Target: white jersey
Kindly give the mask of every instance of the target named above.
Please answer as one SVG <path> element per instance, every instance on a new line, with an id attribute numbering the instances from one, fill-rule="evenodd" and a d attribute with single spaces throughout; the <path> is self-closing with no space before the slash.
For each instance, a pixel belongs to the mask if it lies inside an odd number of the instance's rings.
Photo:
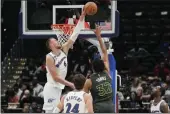
<path id="1" fill-rule="evenodd" d="M 67 74 L 67 65 L 68 67 L 67 62 L 67 56 L 62 50 L 60 54 L 60 55 L 57 56 L 52 53 L 53 52 L 48 53 L 48 55 L 49 55 L 53 58 L 55 62 L 56 70 L 57 74 L 62 78 L 65 79 L 65 78 Z M 47 83 L 51 83 L 50 84 L 54 85 L 54 87 L 58 87 L 60 89 L 64 89 L 65 85 L 64 85 L 60 83 L 55 81 L 52 77 L 48 69 L 48 67 L 46 68 L 47 70 Z"/>
<path id="2" fill-rule="evenodd" d="M 66 96 L 64 100 L 64 109 L 63 113 L 87 113 L 87 110 L 86 105 L 84 100 L 84 96 L 85 92 L 83 91 L 71 91 L 73 92 L 69 92 Z"/>
<path id="3" fill-rule="evenodd" d="M 154 103 L 154 101 L 152 102 L 151 106 L 150 110 L 151 108 L 151 113 L 161 113 L 160 107 L 162 102 L 164 102 L 164 100 L 162 100 L 156 105 L 152 104 Z"/>

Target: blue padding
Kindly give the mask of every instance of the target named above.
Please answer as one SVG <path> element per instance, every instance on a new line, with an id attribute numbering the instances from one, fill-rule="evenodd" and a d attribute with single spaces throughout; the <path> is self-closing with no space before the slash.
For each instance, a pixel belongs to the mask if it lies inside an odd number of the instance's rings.
<path id="1" fill-rule="evenodd" d="M 110 68 L 110 74 L 112 78 L 112 85 L 113 95 L 114 93 L 113 98 L 113 103 L 115 107 L 115 111 L 116 109 L 116 96 L 117 90 L 116 92 L 117 85 L 116 80 L 117 82 L 116 69 L 116 62 L 114 56 L 111 54 L 108 55 L 108 56 Z"/>

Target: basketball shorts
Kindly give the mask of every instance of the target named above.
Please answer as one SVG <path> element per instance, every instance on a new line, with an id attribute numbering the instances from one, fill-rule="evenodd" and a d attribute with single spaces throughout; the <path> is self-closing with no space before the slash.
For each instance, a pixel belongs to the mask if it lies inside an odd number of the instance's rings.
<path id="1" fill-rule="evenodd" d="M 114 109 L 114 105 L 112 101 L 103 101 L 101 102 L 96 103 L 93 105 L 94 111 L 94 113 L 115 113 Z"/>
<path id="2" fill-rule="evenodd" d="M 63 90 L 56 87 L 53 87 L 55 86 L 47 82 L 44 87 L 43 93 L 44 97 L 44 101 L 43 110 L 45 110 L 46 113 L 52 113 L 55 107 L 60 103 L 60 99 L 62 91 Z"/>

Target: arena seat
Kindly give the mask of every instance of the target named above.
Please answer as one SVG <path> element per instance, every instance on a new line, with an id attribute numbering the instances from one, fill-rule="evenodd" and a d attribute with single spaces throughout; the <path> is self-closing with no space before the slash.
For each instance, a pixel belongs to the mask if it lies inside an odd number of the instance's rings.
<path id="1" fill-rule="evenodd" d="M 133 38 L 131 33 L 125 33 L 124 35 L 123 33 L 122 39 L 126 42 L 134 42 Z"/>
<path id="2" fill-rule="evenodd" d="M 127 24 L 131 25 L 133 21 L 133 20 L 125 18 L 123 18 L 120 20 L 120 24 L 123 23 L 123 24 Z"/>
<path id="3" fill-rule="evenodd" d="M 124 11 L 126 12 L 121 12 L 120 15 L 121 18 L 130 18 L 135 17 L 135 16 L 134 12 L 130 11 Z"/>
<path id="4" fill-rule="evenodd" d="M 165 25 L 163 29 L 163 32 L 170 32 L 170 25 Z"/>
<path id="5" fill-rule="evenodd" d="M 153 18 L 149 18 L 149 24 L 152 25 L 158 25 L 159 26 L 161 21 L 160 20 L 160 19 Z"/>
<path id="6" fill-rule="evenodd" d="M 148 32 L 148 28 L 145 26 L 141 26 L 143 25 L 139 26 L 136 26 L 136 32 L 146 32 L 147 33 Z"/>
<path id="7" fill-rule="evenodd" d="M 167 25 L 165 24 L 169 24 L 170 26 L 170 19 L 168 18 L 164 18 L 166 17 L 162 18 L 161 19 L 161 23 Z"/>
<path id="8" fill-rule="evenodd" d="M 159 33 L 153 32 L 154 33 L 150 33 L 148 37 L 150 40 L 155 42 L 160 40 L 160 38 L 161 38 Z"/>
<path id="9" fill-rule="evenodd" d="M 162 37 L 162 41 L 165 42 L 169 42 L 170 44 L 170 33 L 164 33 Z"/>
<path id="10" fill-rule="evenodd" d="M 121 28 L 123 32 L 132 32 L 133 29 L 132 26 L 128 25 L 124 25 L 126 26 L 122 26 Z"/>
<path id="11" fill-rule="evenodd" d="M 154 25 L 149 25 L 149 30 L 153 32 L 159 33 L 161 31 L 160 28 L 161 30 L 160 26 Z"/>
<path id="12" fill-rule="evenodd" d="M 138 43 L 150 43 L 148 41 L 147 34 L 145 33 L 137 33 L 136 35 L 136 39 Z"/>
<path id="13" fill-rule="evenodd" d="M 148 18 L 141 18 L 143 19 L 139 18 L 136 18 L 135 21 L 136 21 L 136 25 L 148 25 L 148 21 L 149 23 Z"/>

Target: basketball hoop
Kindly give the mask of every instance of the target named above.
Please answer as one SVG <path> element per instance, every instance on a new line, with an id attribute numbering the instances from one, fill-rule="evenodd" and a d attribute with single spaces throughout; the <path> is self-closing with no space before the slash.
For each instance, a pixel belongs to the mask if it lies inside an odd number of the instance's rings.
<path id="1" fill-rule="evenodd" d="M 69 38 L 72 34 L 74 30 L 75 26 L 76 25 L 70 24 L 53 24 L 51 27 L 54 32 L 56 32 L 56 33 L 58 40 L 61 45 L 65 43 Z"/>

